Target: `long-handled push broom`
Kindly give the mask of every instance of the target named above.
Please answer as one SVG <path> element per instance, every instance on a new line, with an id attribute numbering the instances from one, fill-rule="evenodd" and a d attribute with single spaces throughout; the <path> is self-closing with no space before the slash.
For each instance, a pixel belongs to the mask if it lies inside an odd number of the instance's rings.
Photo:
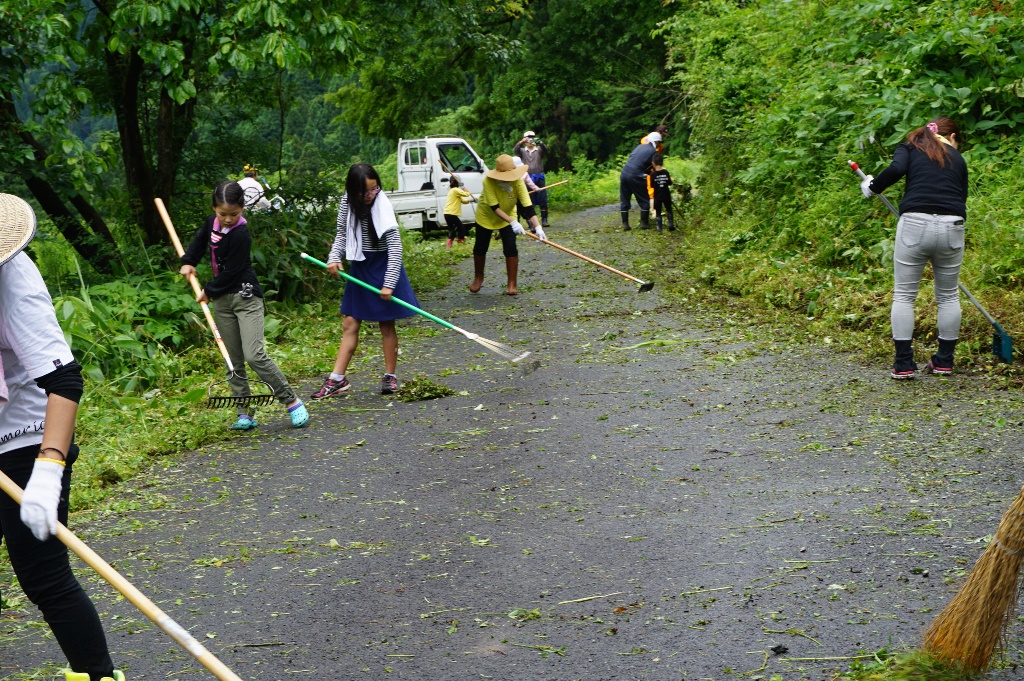
<path id="1" fill-rule="evenodd" d="M 607 270 L 627 279 L 640 284 L 638 291 L 643 292 L 652 290 L 655 282 L 651 281 L 647 282 L 593 259 L 546 239 L 543 239 L 527 231 L 526 235 L 538 241 Z"/>
<path id="2" fill-rule="evenodd" d="M 960 281 L 959 288 L 973 305 L 978 309 L 994 328 L 992 352 L 1001 362 L 1012 363 L 1012 339 L 992 316 L 971 293 L 964 284 Z M 876 194 L 881 201 L 893 215 L 899 218 L 899 213 L 886 196 L 882 194 Z M 853 171 L 863 180 L 866 176 L 856 163 L 851 160 L 847 163 Z"/>
<path id="3" fill-rule="evenodd" d="M 218 678 L 222 681 L 241 681 L 241 679 L 210 652 L 184 628 L 164 612 L 74 534 L 62 524 L 58 524 L 57 538 L 109 583 L 148 618 Z M 0 471 L 0 488 L 16 502 L 20 505 L 23 491 L 20 487 Z"/>
<path id="4" fill-rule="evenodd" d="M 416 313 L 421 315 L 442 326 L 460 333 L 465 337 L 479 344 L 488 350 L 514 363 L 518 363 L 530 355 L 529 351 L 521 352 L 506 344 L 491 340 L 456 326 L 447 321 L 421 309 L 396 297 L 391 297 L 391 301 Z M 381 290 L 340 270 L 338 274 L 344 279 L 380 295 Z M 327 264 L 302 252 L 299 257 L 309 262 L 326 269 Z"/>
<path id="5" fill-rule="evenodd" d="M 1024 559 L 1024 487 L 1004 514 L 993 539 L 975 565 L 958 593 L 932 623 L 925 634 L 923 646 L 924 650 L 945 661 L 961 665 L 965 670 L 976 673 L 986 668 L 995 652 L 1001 647 L 1003 631 L 1013 617 L 1019 593 L 1019 576 Z"/>
<path id="6" fill-rule="evenodd" d="M 242 378 L 233 365 L 226 347 L 211 313 L 208 304 L 204 302 L 200 304 L 205 317 L 228 369 L 228 380 L 213 383 L 207 390 L 207 405 L 211 408 L 232 407 L 246 408 L 271 404 L 274 399 L 273 389 L 270 384 L 260 380 Z M 248 385 L 259 384 L 261 389 L 265 387 L 270 393 L 240 395 L 215 395 L 214 392 L 220 392 L 222 386 L 229 383 L 232 378 L 244 380 Z M 168 232 L 178 257 L 184 256 L 184 250 L 164 204 L 160 198 L 154 198 L 155 203 Z M 194 274 L 187 277 L 197 298 L 202 291 Z"/>

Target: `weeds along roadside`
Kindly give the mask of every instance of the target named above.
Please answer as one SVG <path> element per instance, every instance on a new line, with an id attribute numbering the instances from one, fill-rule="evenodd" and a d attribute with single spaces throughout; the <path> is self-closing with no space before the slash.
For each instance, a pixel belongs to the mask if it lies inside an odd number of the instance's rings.
<path id="1" fill-rule="evenodd" d="M 76 436 L 84 454 L 76 466 L 72 505 L 78 511 L 105 506 L 107 501 L 122 505 L 132 502 L 117 499 L 117 483 L 154 464 L 161 457 L 233 437 L 226 427 L 232 414 L 203 407 L 208 385 L 224 379 L 224 364 L 184 279 L 172 272 L 158 272 L 153 276 L 124 279 L 54 296 L 57 315 L 86 373 L 86 392 L 80 408 Z M 330 371 L 342 331 L 337 312 L 344 284 L 325 281 L 316 301 L 301 303 L 267 300 L 266 336 L 268 352 L 294 384 Z M 469 249 L 445 249 L 443 240 L 424 241 L 418 232 L 404 232 L 405 264 L 415 290 L 425 292 L 446 285 L 455 271 L 449 266 L 469 256 Z M 404 338 L 436 332 L 426 327 L 410 326 L 402 330 Z M 279 406 L 262 407 L 262 418 L 273 418 Z M 324 277 L 323 273 L 310 269 L 306 277 Z M 367 360 L 367 353 L 359 352 L 355 364 Z M 371 325 L 364 325 L 363 333 L 372 333 Z"/>

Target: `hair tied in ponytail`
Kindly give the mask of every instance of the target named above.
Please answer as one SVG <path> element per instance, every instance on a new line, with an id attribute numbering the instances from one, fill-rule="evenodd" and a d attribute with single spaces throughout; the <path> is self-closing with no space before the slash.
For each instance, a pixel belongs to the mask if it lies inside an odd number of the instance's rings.
<path id="1" fill-rule="evenodd" d="M 934 122 L 930 122 L 926 124 L 927 129 L 933 134 L 938 135 L 939 131 L 938 125 Z"/>

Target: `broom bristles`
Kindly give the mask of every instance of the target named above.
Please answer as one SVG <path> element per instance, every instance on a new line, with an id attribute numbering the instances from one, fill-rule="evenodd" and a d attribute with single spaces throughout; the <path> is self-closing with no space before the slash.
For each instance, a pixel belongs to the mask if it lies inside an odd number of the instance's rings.
<path id="1" fill-rule="evenodd" d="M 966 670 L 978 673 L 988 666 L 994 653 L 1002 648 L 1004 628 L 1013 617 L 1019 593 L 1019 575 L 1024 559 L 1024 487 L 1020 494 L 1003 516 L 993 540 L 972 569 L 960 591 L 932 623 L 925 634 L 923 648 L 938 658 L 960 665 Z"/>

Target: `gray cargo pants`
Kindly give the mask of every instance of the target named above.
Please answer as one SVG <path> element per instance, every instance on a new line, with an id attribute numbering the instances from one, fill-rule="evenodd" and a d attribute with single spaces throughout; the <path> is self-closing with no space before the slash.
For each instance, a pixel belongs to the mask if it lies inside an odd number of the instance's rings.
<path id="1" fill-rule="evenodd" d="M 264 300 L 256 296 L 245 298 L 235 293 L 222 296 L 213 301 L 214 317 L 236 372 L 229 380 L 234 396 L 250 395 L 249 385 L 246 381 L 245 362 L 249 365 L 261 379 L 270 385 L 276 398 L 285 405 L 295 400 L 296 396 L 284 375 L 265 349 L 264 326 Z"/>

